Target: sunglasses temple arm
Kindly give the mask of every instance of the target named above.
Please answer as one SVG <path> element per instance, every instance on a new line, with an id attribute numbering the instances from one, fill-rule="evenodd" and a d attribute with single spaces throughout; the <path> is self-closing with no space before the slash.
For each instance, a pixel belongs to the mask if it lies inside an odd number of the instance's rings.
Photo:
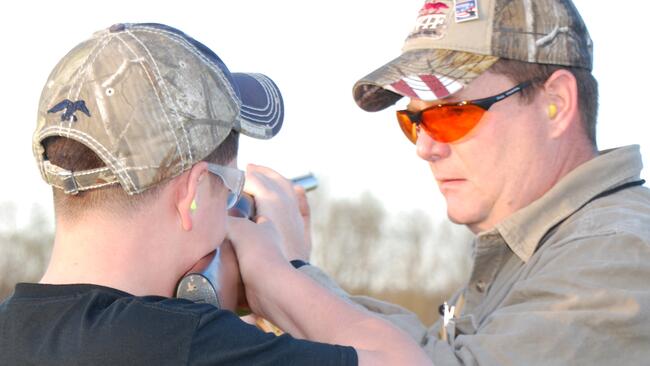
<path id="1" fill-rule="evenodd" d="M 487 110 L 494 104 L 519 92 L 533 83 L 529 80 L 518 85 L 506 91 L 501 94 L 495 96 L 482 99 L 475 100 L 470 103 L 476 105 L 485 110 Z"/>

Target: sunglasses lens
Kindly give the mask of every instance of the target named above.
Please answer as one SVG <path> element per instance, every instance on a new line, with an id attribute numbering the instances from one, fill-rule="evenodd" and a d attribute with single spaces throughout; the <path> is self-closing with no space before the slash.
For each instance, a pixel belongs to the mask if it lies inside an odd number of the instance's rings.
<path id="1" fill-rule="evenodd" d="M 455 141 L 460 139 L 469 133 L 479 122 L 485 112 L 485 110 L 475 105 L 467 104 L 469 105 L 451 106 L 448 105 L 436 108 L 427 109 L 422 112 L 420 127 L 432 138 L 437 141 L 446 143 Z M 411 120 L 407 111 L 398 111 L 398 120 L 403 131 L 407 137 L 411 142 L 416 143 L 417 139 L 417 126 Z"/>
<path id="2" fill-rule="evenodd" d="M 411 119 L 407 111 L 397 111 L 397 117 L 401 130 L 410 141 L 415 144 L 417 140 L 418 135 L 417 130 L 417 125 L 411 121 Z"/>
<path id="3" fill-rule="evenodd" d="M 436 108 L 424 111 L 422 117 L 422 128 L 436 140 L 442 142 L 452 142 L 460 139 L 469 133 L 479 122 L 486 110 L 472 104 L 460 106 L 445 106 L 441 108 Z"/>

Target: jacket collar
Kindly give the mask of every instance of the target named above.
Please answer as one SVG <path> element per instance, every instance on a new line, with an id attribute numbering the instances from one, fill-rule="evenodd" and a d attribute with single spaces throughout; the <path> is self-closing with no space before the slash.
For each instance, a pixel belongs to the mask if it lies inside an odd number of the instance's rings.
<path id="1" fill-rule="evenodd" d="M 598 156 L 579 166 L 564 177 L 554 186 L 540 198 L 511 215 L 500 223 L 491 231 L 479 234 L 478 238 L 488 235 L 500 234 L 506 243 L 511 249 L 523 262 L 527 262 L 535 251 L 539 243 L 549 230 L 577 211 L 595 197 L 601 193 L 626 183 L 640 179 L 640 173 L 643 167 L 639 145 L 632 145 L 624 147 L 600 152 Z"/>

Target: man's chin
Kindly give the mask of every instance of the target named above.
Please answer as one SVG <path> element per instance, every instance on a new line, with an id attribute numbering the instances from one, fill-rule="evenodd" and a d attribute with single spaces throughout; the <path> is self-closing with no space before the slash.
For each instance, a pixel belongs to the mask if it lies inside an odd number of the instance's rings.
<path id="1" fill-rule="evenodd" d="M 466 223 L 466 222 L 460 219 L 453 216 L 448 212 L 448 218 L 452 223 L 460 225 L 465 225 Z"/>
<path id="2" fill-rule="evenodd" d="M 476 223 L 475 222 L 475 221 L 464 217 L 460 217 L 452 215 L 448 213 L 448 218 L 452 223 L 460 225 L 471 226 Z"/>
<path id="3" fill-rule="evenodd" d="M 448 206 L 447 214 L 450 221 L 455 224 L 462 225 L 466 226 L 471 232 L 477 233 L 483 230 L 482 225 L 485 222 L 479 214 L 475 212 L 457 212 L 449 209 Z"/>

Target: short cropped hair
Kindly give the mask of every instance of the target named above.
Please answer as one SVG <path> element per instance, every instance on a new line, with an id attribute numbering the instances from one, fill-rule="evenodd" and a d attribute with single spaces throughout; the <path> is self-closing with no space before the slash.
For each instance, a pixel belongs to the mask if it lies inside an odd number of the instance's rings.
<path id="1" fill-rule="evenodd" d="M 578 90 L 578 105 L 584 130 L 593 147 L 597 148 L 596 135 L 596 127 L 598 111 L 598 83 L 589 70 L 581 68 L 556 65 L 538 64 L 506 59 L 500 59 L 488 70 L 492 73 L 505 76 L 518 84 L 529 80 L 533 80 L 533 87 L 522 90 L 522 99 L 527 103 L 531 103 L 536 93 L 551 75 L 556 71 L 562 69 L 566 70 L 572 73 L 576 79 Z"/>
<path id="2" fill-rule="evenodd" d="M 75 195 L 66 194 L 60 189 L 53 187 L 53 195 L 55 214 L 70 219 L 77 219 L 90 209 L 101 207 L 110 213 L 123 215 L 141 208 L 143 204 L 155 198 L 167 182 L 162 182 L 138 194 L 129 195 L 117 184 L 80 192 Z M 105 163 L 93 152 L 83 144 L 75 140 L 58 136 L 46 138 L 43 142 L 46 157 L 53 164 L 70 171 L 80 171 L 104 167 Z M 206 157 L 201 160 L 224 165 L 227 164 L 237 156 L 239 133 L 233 130 L 221 144 Z"/>

